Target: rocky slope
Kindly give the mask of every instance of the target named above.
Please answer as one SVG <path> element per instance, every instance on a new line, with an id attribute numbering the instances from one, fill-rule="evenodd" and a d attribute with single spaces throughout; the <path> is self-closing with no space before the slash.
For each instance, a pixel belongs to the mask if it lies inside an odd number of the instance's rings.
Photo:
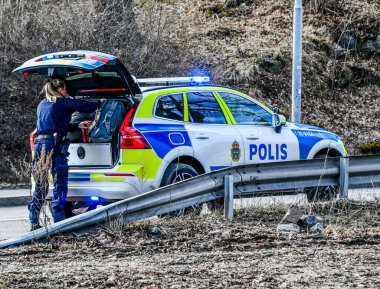
<path id="1" fill-rule="evenodd" d="M 351 154 L 357 153 L 357 145 L 364 142 L 377 141 L 380 135 L 377 128 L 379 124 L 380 69 L 380 1 L 366 1 L 347 0 L 343 1 L 304 1 L 303 36 L 303 65 L 302 122 L 321 126 L 342 136 Z M 196 1 L 197 4 L 189 5 L 189 1 L 179 1 L 174 5 L 166 5 L 181 11 L 181 22 L 189 20 L 186 31 L 188 44 L 194 57 L 194 69 L 202 68 L 213 76 L 216 82 L 238 87 L 272 107 L 280 107 L 287 116 L 291 115 L 292 23 L 293 1 L 281 1 L 230 0 L 226 1 Z"/>

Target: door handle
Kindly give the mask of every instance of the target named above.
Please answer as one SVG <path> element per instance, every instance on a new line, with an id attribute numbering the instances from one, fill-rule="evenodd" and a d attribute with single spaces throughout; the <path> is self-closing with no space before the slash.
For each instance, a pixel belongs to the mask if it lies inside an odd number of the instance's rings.
<path id="1" fill-rule="evenodd" d="M 209 139 L 209 137 L 203 134 L 198 134 L 196 137 L 196 139 L 204 140 L 205 139 Z"/>
<path id="2" fill-rule="evenodd" d="M 248 137 L 245 139 L 252 140 L 257 140 L 260 138 L 258 137 Z"/>

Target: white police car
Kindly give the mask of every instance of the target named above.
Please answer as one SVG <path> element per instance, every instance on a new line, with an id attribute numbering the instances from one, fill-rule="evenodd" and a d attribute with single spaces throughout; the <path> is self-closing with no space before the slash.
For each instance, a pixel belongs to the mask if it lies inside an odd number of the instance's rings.
<path id="1" fill-rule="evenodd" d="M 26 76 L 34 74 L 64 77 L 69 88 L 70 96 L 90 99 L 108 98 L 123 103 L 127 112 L 118 131 L 114 133 L 112 141 L 105 143 L 87 142 L 84 137 L 71 142 L 69 161 L 69 183 L 68 204 L 90 204 L 105 203 L 119 200 L 204 173 L 232 166 L 247 164 L 310 159 L 325 156 L 345 156 L 347 152 L 340 138 L 336 135 L 318 127 L 286 122 L 285 118 L 244 93 L 222 86 L 208 85 L 208 77 L 178 78 L 134 79 L 116 57 L 102 53 L 87 51 L 69 51 L 49 54 L 37 57 L 25 63 L 14 71 L 20 71 Z M 30 137 L 32 147 L 34 134 Z"/>

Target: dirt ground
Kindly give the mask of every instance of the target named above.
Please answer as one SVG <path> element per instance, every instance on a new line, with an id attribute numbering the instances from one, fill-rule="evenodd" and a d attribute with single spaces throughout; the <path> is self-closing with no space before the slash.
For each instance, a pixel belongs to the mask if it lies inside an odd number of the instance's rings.
<path id="1" fill-rule="evenodd" d="M 311 235 L 306 232 L 298 233 L 276 233 L 276 226 L 284 214 L 286 208 L 274 207 L 259 209 L 248 209 L 236 212 L 234 221 L 230 222 L 215 214 L 211 214 L 194 217 L 167 219 L 152 219 L 128 225 L 124 227 L 114 223 L 96 232 L 80 236 L 68 236 L 56 238 L 45 244 L 38 244 L 0 251 L 0 288 L 306 288 L 380 288 L 380 224 L 379 203 L 372 203 L 368 205 L 324 205 L 317 208 L 303 207 L 304 212 L 312 212 L 324 217 L 324 230 L 322 234 Z"/>

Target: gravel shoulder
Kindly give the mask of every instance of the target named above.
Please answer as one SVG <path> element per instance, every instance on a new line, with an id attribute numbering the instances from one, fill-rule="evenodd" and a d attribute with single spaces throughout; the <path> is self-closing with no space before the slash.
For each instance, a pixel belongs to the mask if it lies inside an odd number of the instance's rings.
<path id="1" fill-rule="evenodd" d="M 214 214 L 192 217 L 169 219 L 151 219 L 124 226 L 115 222 L 102 229 L 90 234 L 79 236 L 62 236 L 44 244 L 38 244 L 0 251 L 0 288 L 181 288 L 335 288 L 339 287 L 346 288 L 380 288 L 380 219 L 378 202 L 359 206 L 325 205 L 313 208 L 313 212 L 325 218 L 325 227 L 323 234 L 313 235 L 303 232 L 298 234 L 276 232 L 276 226 L 287 208 L 273 207 L 238 211 L 233 222 L 229 222 Z M 305 206 L 303 210 L 311 210 Z"/>

